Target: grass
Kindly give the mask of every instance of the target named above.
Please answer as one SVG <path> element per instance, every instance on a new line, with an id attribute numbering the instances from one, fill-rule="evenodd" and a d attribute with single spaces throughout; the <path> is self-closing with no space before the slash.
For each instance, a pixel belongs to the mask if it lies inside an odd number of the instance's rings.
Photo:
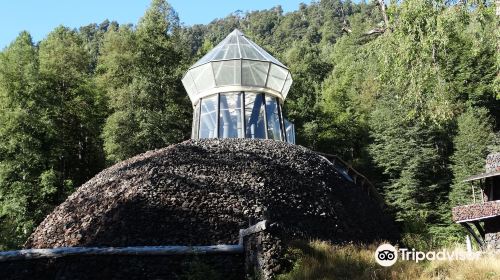
<path id="1" fill-rule="evenodd" d="M 294 262 L 294 267 L 290 272 L 279 276 L 277 280 L 315 280 L 344 279 L 404 279 L 419 280 L 430 279 L 434 280 L 455 279 L 473 280 L 478 279 L 500 279 L 500 255 L 487 254 L 483 255 L 477 260 L 431 261 L 419 262 L 398 260 L 392 267 L 383 267 L 377 264 L 374 258 L 374 253 L 378 245 L 333 245 L 326 242 L 316 241 L 309 243 L 295 243 L 289 251 L 288 255 Z M 456 251 L 461 249 L 452 249 L 451 251 Z"/>

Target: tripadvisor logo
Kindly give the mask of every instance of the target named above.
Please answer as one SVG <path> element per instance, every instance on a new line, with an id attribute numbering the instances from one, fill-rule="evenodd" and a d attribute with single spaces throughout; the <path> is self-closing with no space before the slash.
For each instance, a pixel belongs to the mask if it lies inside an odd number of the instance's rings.
<path id="1" fill-rule="evenodd" d="M 450 251 L 446 249 L 442 249 L 439 251 L 430 251 L 426 252 L 418 251 L 414 249 L 401 248 L 397 249 L 390 244 L 381 244 L 377 249 L 374 256 L 377 263 L 381 265 L 386 267 L 391 266 L 396 263 L 398 257 L 403 261 L 413 261 L 417 263 L 423 261 L 433 261 L 437 260 L 442 261 L 449 260 L 447 261 L 462 260 L 476 260 L 480 258 L 481 254 L 480 252 L 466 252 L 458 250 Z"/>
<path id="2" fill-rule="evenodd" d="M 383 244 L 379 246 L 375 252 L 375 258 L 376 262 L 382 266 L 389 267 L 387 266 L 392 266 L 397 260 L 398 256 L 397 255 L 397 251 L 395 247 L 389 244 Z"/>

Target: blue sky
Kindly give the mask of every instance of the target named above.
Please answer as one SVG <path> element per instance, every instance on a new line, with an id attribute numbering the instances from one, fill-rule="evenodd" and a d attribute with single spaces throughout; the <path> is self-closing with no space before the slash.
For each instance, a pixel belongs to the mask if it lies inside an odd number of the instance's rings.
<path id="1" fill-rule="evenodd" d="M 150 0 L 63 0 L 17 0 L 13 1 L 3 1 L 0 5 L 0 50 L 10 44 L 23 29 L 30 32 L 35 42 L 41 40 L 52 30 L 59 25 L 63 25 L 74 28 L 91 23 L 99 23 L 106 19 L 115 20 L 121 23 L 136 23 L 150 4 Z M 285 12 L 297 10 L 300 3 L 310 3 L 310 0 L 190 0 L 170 0 L 169 2 L 178 13 L 181 21 L 188 25 L 200 23 L 205 24 L 216 18 L 221 18 L 237 10 L 247 11 L 267 9 L 280 4 Z"/>

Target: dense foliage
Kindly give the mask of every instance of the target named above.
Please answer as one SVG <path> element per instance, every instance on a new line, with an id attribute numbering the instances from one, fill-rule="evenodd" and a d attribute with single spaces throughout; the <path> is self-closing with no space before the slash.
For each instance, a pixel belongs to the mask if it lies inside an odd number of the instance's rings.
<path id="1" fill-rule="evenodd" d="M 380 1 L 353 3 L 348 0 L 320 0 L 309 5 L 301 4 L 296 11 L 285 14 L 280 6 L 267 10 L 235 13 L 206 25 L 182 26 L 174 9 L 165 0 L 154 0 L 137 25 L 108 22 L 87 25 L 76 30 L 58 27 L 39 43 L 34 43 L 28 33 L 24 32 L 0 53 L 0 249 L 19 247 L 31 231 L 53 207 L 62 201 L 77 187 L 107 165 L 144 151 L 165 146 L 189 138 L 191 106 L 179 80 L 187 68 L 236 27 L 290 67 L 294 80 L 286 105 L 286 114 L 296 125 L 299 144 L 321 151 L 341 155 L 373 180 L 407 233 L 433 237 L 442 243 L 464 235 L 450 221 L 450 207 L 470 201 L 470 189 L 460 180 L 482 170 L 486 153 L 500 150 L 500 88 L 499 19 L 495 15 L 493 1 L 405 0 L 381 10 Z"/>

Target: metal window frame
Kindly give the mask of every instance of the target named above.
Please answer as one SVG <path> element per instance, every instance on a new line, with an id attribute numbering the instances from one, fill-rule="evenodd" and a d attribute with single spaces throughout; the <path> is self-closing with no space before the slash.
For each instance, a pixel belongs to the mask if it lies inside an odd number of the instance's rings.
<path id="1" fill-rule="evenodd" d="M 195 106 L 195 109 L 194 116 L 196 116 L 196 111 L 198 112 L 197 119 L 194 120 L 193 124 L 193 126 L 196 121 L 197 125 L 193 128 L 192 138 L 195 139 L 199 139 L 200 126 L 201 122 L 201 115 L 202 99 L 200 99 L 200 103 L 199 101 Z M 197 129 L 194 129 L 195 128 Z"/>
<path id="2" fill-rule="evenodd" d="M 282 128 L 283 126 L 282 132 L 283 130 L 283 141 L 288 142 L 286 143 L 291 143 L 288 140 L 288 135 L 286 133 L 285 116 L 284 118 L 283 113 L 283 109 L 280 103 L 279 109 L 280 107 L 280 112 L 281 124 Z"/>
<path id="3" fill-rule="evenodd" d="M 242 129 L 243 129 L 242 138 L 246 138 L 246 120 L 245 109 L 246 111 L 245 102 L 245 92 L 243 91 L 239 92 L 242 94 L 241 102 L 241 106 L 242 124 L 243 122 Z"/>
<path id="4" fill-rule="evenodd" d="M 271 67 L 271 63 L 270 61 L 268 66 L 266 78 L 264 85 L 264 87 L 268 87 L 268 83 L 270 74 Z"/>
<path id="5" fill-rule="evenodd" d="M 270 139 L 269 136 L 268 111 L 266 98 L 268 97 L 276 103 L 280 129 L 280 139 L 272 139 L 275 140 L 282 141 L 293 144 L 287 134 L 284 113 L 280 98 L 261 92 L 260 93 L 252 92 L 257 100 L 259 95 L 262 100 L 263 111 L 264 131 L 265 129 L 264 139 Z M 242 131 L 240 138 L 247 138 L 247 128 L 246 111 L 247 91 L 240 91 L 233 94 L 241 94 L 240 103 L 240 115 L 242 123 L 241 127 Z M 216 94 L 216 116 L 215 123 L 216 129 L 213 138 L 221 138 L 221 126 L 220 128 L 221 120 L 221 94 L 227 94 L 231 92 L 219 93 Z M 195 106 L 194 116 L 198 113 L 197 119 L 193 123 L 193 125 L 197 124 L 197 129 L 192 131 L 192 139 L 200 139 L 201 119 L 201 113 L 203 102 L 205 98 L 200 98 L 199 102 Z M 295 135 L 295 129 L 294 124 L 290 122 L 291 124 L 291 133 Z M 215 96 L 213 95 L 208 97 Z"/>
<path id="6" fill-rule="evenodd" d="M 215 138 L 220 138 L 219 135 L 220 135 L 219 131 L 220 129 L 219 124 L 220 126 L 220 93 L 217 93 L 217 105 L 216 112 L 217 110 L 216 125 L 216 133 Z"/>
<path id="7" fill-rule="evenodd" d="M 283 114 L 282 110 L 281 105 L 278 98 L 277 97 L 273 97 L 276 99 L 278 109 L 278 113 L 280 125 L 281 137 L 281 141 L 283 141 L 287 142 L 286 136 L 286 132 L 285 130 Z"/>
<path id="8" fill-rule="evenodd" d="M 265 93 L 260 93 L 257 95 L 261 95 L 262 100 L 263 100 L 264 113 L 264 117 L 265 135 L 265 139 L 269 139 L 268 132 L 267 114 L 267 108 L 266 104 Z"/>

